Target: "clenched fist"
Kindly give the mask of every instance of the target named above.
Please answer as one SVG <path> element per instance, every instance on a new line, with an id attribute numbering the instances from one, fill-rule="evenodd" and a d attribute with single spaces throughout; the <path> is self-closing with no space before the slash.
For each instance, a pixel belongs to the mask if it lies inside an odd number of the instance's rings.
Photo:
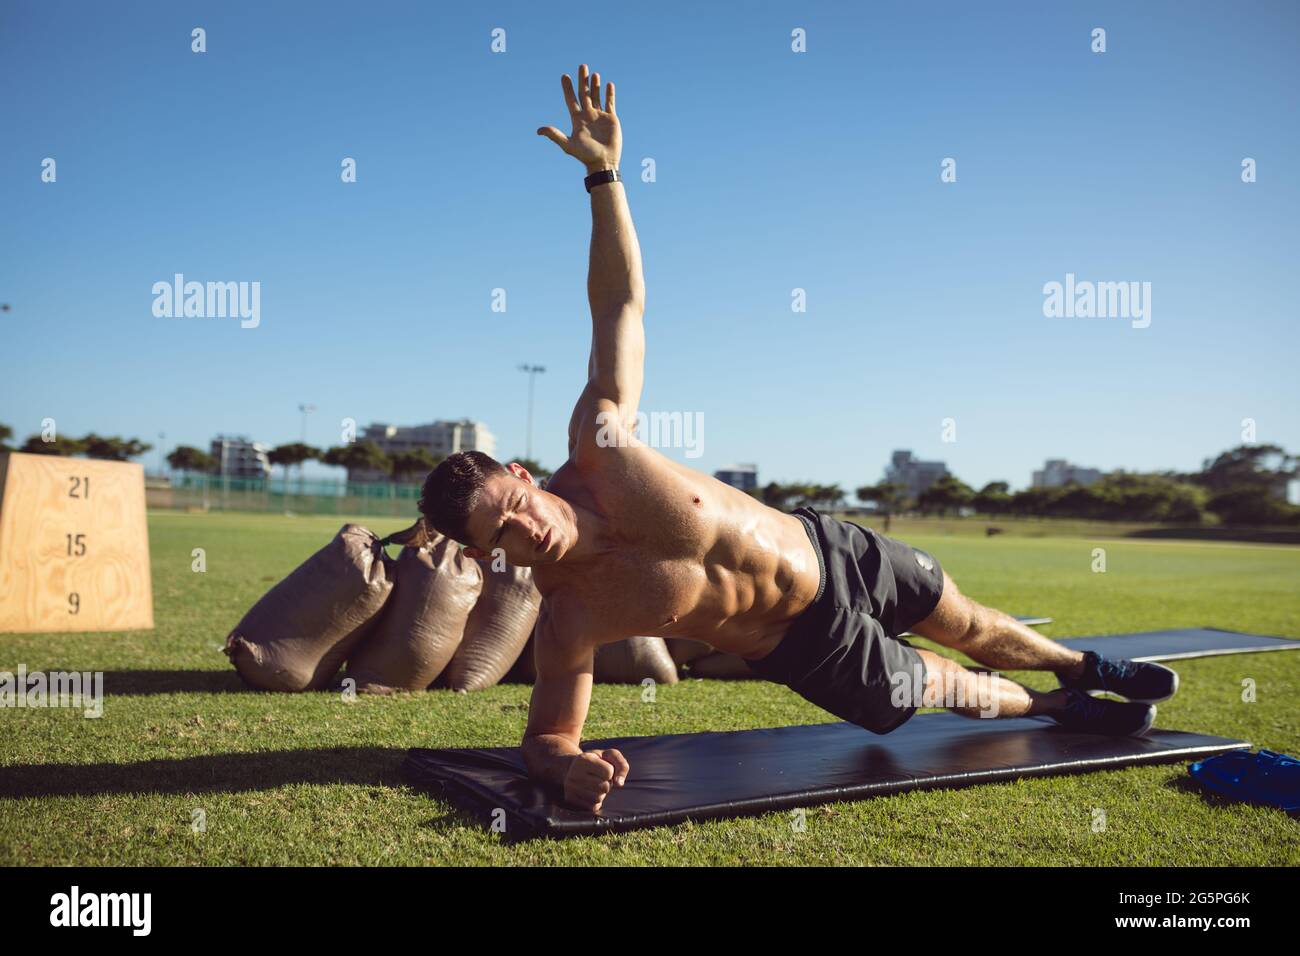
<path id="1" fill-rule="evenodd" d="M 573 757 L 564 780 L 564 801 L 575 808 L 599 812 L 606 796 L 614 785 L 624 786 L 630 765 L 616 748 L 586 752 Z"/>
<path id="2" fill-rule="evenodd" d="M 548 126 L 537 129 L 537 133 L 551 139 L 567 153 L 582 162 L 590 173 L 617 167 L 621 156 L 621 128 L 615 112 L 615 88 L 612 82 L 607 85 L 605 105 L 601 107 L 601 82 L 599 73 L 588 74 L 588 68 L 584 63 L 578 70 L 578 90 L 576 96 L 572 82 L 566 73 L 562 78 L 562 88 L 572 123 L 572 132 L 567 136 L 555 127 Z"/>

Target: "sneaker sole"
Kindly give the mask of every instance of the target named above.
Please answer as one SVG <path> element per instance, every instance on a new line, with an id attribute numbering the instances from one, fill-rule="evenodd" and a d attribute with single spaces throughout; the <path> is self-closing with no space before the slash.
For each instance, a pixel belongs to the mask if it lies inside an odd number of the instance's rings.
<path id="1" fill-rule="evenodd" d="M 1158 709 L 1154 704 L 1150 704 L 1150 709 L 1148 717 L 1141 727 L 1128 732 L 1125 734 L 1106 734 L 1106 736 L 1144 736 L 1154 725 L 1156 718 Z M 1089 731 L 1085 729 L 1079 732 L 1092 733 L 1100 733 L 1096 731 Z M 1079 728 L 1067 728 L 1066 729 L 1079 731 Z M 1058 720 L 1057 724 L 1062 726 Z"/>
<path id="2" fill-rule="evenodd" d="M 1094 698 L 1100 693 L 1112 694 L 1130 702 L 1154 704 L 1171 699 L 1178 692 L 1180 681 L 1178 673 L 1171 668 L 1166 668 L 1173 676 L 1173 686 L 1170 692 L 1162 697 L 1150 698 L 1126 697 L 1118 692 L 1099 688 L 1080 689 Z M 1062 689 L 1066 686 L 1062 684 Z"/>
<path id="3" fill-rule="evenodd" d="M 1173 676 L 1173 686 L 1171 690 L 1167 695 L 1156 698 L 1142 698 L 1130 697 L 1125 699 L 1132 702 L 1153 704 L 1165 701 L 1170 699 L 1176 694 L 1179 687 L 1179 677 L 1177 672 L 1170 668 L 1166 668 Z"/>

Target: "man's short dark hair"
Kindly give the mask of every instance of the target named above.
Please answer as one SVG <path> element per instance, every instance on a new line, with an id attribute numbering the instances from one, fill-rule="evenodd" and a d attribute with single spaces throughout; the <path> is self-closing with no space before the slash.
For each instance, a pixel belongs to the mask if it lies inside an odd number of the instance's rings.
<path id="1" fill-rule="evenodd" d="M 469 544 L 467 524 L 469 516 L 478 503 L 486 479 L 496 474 L 510 474 L 505 467 L 487 454 L 477 451 L 454 453 L 440 463 L 426 478 L 418 505 L 428 524 L 441 533 L 463 544 Z"/>

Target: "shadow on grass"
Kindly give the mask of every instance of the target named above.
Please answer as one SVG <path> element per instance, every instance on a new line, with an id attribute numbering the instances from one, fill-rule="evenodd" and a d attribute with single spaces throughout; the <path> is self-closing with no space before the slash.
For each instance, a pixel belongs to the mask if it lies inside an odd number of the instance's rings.
<path id="1" fill-rule="evenodd" d="M 1300 811 L 1289 811 L 1270 804 L 1238 800 L 1210 789 L 1201 785 L 1189 774 L 1184 773 L 1169 780 L 1164 785 L 1182 793 L 1199 797 L 1204 804 L 1215 809 L 1225 809 L 1235 807 L 1247 807 L 1274 810 L 1279 813 L 1284 813 L 1296 820 L 1300 820 Z"/>
<path id="2" fill-rule="evenodd" d="M 0 768 L 0 799 L 127 794 L 158 794 L 231 793 L 266 790 L 293 784 L 350 784 L 399 786 L 405 784 L 398 771 L 407 751 L 401 748 L 361 747 L 221 754 L 127 763 L 12 765 Z"/>
<path id="3" fill-rule="evenodd" d="M 104 672 L 103 687 L 106 696 L 142 696 L 175 693 L 257 693 L 240 679 L 237 673 L 232 670 L 133 670 Z"/>

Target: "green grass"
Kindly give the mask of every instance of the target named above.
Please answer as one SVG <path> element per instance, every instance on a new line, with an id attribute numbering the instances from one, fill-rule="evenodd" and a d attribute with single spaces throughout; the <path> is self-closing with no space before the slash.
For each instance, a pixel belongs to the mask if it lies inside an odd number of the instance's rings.
<path id="1" fill-rule="evenodd" d="M 157 629 L 148 633 L 0 635 L 0 669 L 105 671 L 104 717 L 90 720 L 69 709 L 0 710 L 0 864 L 790 864 L 1293 865 L 1300 863 L 1300 833 L 1287 814 L 1205 796 L 1190 780 L 1182 763 L 900 795 L 810 809 L 801 833 L 784 812 L 595 838 L 506 844 L 450 805 L 404 786 L 396 770 L 408 746 L 516 746 L 525 718 L 529 688 L 502 685 L 470 696 L 435 692 L 344 702 L 335 694 L 272 695 L 246 692 L 218 649 L 228 630 L 263 592 L 330 537 L 340 518 L 150 513 Z M 1300 637 L 1300 548 L 1060 537 L 1002 538 L 911 535 L 910 540 L 937 555 L 967 594 L 1011 612 L 1052 615 L 1048 635 L 1063 636 L 1204 625 Z M 1177 698 L 1161 704 L 1158 726 L 1237 737 L 1274 750 L 1300 754 L 1300 652 L 1177 661 L 1183 684 Z M 586 731 L 589 738 L 826 722 L 830 716 L 775 684 L 697 680 L 659 689 L 655 703 L 642 703 L 639 687 L 597 686 Z M 1014 674 L 1031 687 L 1052 687 L 1050 674 Z M 208 572 L 191 572 L 191 550 L 205 548 Z M 381 535 L 405 525 L 400 519 L 368 519 Z M 1106 574 L 1092 573 L 1093 547 L 1106 548 Z M 1256 681 L 1258 701 L 1240 701 L 1245 678 Z M 1106 831 L 1093 833 L 1094 808 L 1106 812 Z M 205 811 L 206 832 L 191 831 L 194 810 Z"/>

